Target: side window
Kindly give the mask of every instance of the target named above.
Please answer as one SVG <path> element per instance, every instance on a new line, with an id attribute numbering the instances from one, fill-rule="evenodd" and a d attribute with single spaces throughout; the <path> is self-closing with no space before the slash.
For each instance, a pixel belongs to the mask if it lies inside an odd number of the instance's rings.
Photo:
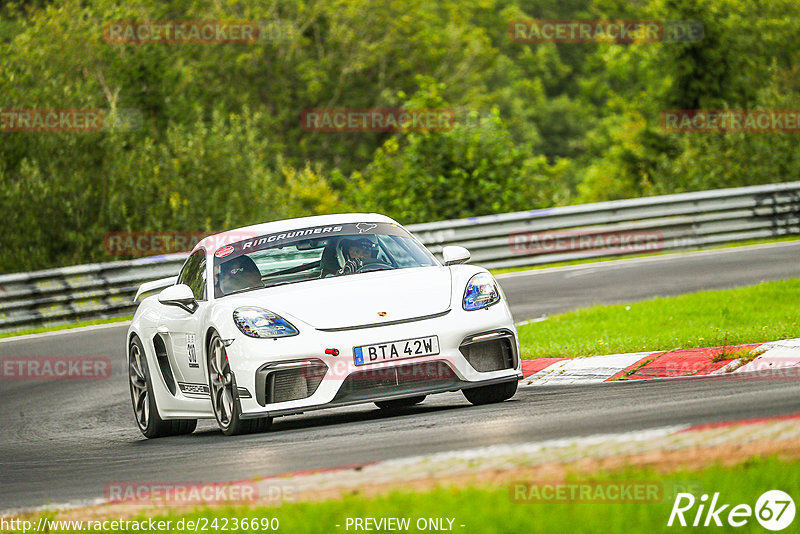
<path id="1" fill-rule="evenodd" d="M 192 289 L 195 299 L 199 301 L 205 300 L 206 276 L 206 266 L 205 251 L 201 250 L 194 253 L 187 261 L 184 266 L 178 279 L 178 284 L 186 284 Z"/>

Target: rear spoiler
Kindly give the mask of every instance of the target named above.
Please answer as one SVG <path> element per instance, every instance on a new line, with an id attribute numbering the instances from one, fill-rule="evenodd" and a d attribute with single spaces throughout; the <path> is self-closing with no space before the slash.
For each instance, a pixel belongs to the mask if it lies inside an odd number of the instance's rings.
<path id="1" fill-rule="evenodd" d="M 177 282 L 178 276 L 174 276 L 167 278 L 161 279 L 144 283 L 140 286 L 134 298 L 134 302 L 139 302 L 143 296 L 149 296 L 157 291 L 173 285 Z"/>

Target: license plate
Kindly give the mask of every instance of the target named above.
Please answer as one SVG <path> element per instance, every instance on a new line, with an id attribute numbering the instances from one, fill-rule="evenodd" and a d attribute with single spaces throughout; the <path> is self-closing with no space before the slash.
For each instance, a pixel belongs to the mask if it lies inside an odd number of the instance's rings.
<path id="1" fill-rule="evenodd" d="M 429 336 L 425 337 L 363 346 L 354 347 L 354 357 L 356 365 L 363 365 L 373 363 L 378 363 L 387 361 L 428 356 L 439 354 L 439 345 L 437 336 Z"/>

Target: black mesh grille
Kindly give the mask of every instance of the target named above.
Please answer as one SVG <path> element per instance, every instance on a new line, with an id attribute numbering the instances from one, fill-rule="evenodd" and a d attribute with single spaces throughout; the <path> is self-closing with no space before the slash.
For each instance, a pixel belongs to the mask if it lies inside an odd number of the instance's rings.
<path id="1" fill-rule="evenodd" d="M 399 366 L 396 369 L 399 384 L 411 384 L 447 381 L 457 378 L 450 366 L 441 361 L 432 361 L 423 363 Z"/>
<path id="2" fill-rule="evenodd" d="M 475 370 L 479 372 L 488 372 L 515 368 L 516 366 L 513 338 L 510 334 L 500 337 L 479 341 L 466 342 L 460 346 L 460 351 Z"/>
<path id="3" fill-rule="evenodd" d="M 427 362 L 408 364 L 378 369 L 369 369 L 353 373 L 347 377 L 336 396 L 336 400 L 356 400 L 377 395 L 388 395 L 398 393 L 406 393 L 444 387 L 458 384 L 458 377 L 447 363 L 443 361 L 429 361 Z"/>
<path id="4" fill-rule="evenodd" d="M 271 371 L 267 376 L 266 385 L 266 403 L 276 403 L 307 398 L 315 393 L 327 371 L 327 366 L 321 362 L 302 367 Z"/>
<path id="5" fill-rule="evenodd" d="M 398 384 L 396 369 L 392 367 L 387 368 L 371 369 L 351 374 L 346 380 L 345 385 L 350 387 L 354 391 L 368 388 L 377 387 L 394 386 Z"/>

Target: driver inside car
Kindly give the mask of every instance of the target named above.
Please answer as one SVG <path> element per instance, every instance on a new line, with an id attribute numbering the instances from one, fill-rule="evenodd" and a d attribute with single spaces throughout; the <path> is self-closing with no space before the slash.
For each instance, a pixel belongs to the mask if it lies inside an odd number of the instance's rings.
<path id="1" fill-rule="evenodd" d="M 370 263 L 376 260 L 378 255 L 378 245 L 372 241 L 366 238 L 348 239 L 342 241 L 342 253 L 345 261 L 343 267 L 339 270 L 338 274 L 352 274 L 357 272 L 362 268 L 365 263 Z"/>

